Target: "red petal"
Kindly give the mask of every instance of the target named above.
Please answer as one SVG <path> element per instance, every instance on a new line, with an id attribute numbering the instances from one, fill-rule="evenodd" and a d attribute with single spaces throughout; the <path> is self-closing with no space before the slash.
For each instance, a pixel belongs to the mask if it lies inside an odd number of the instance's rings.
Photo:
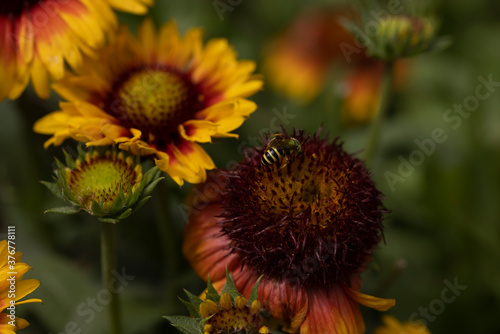
<path id="1" fill-rule="evenodd" d="M 357 302 L 350 298 L 348 294 L 339 286 L 334 286 L 327 290 L 317 289 L 309 291 L 309 311 L 305 320 L 300 329 L 300 333 L 313 334 L 322 334 L 326 333 L 333 334 L 351 334 L 364 333 L 365 329 L 365 325 Z"/>
<path id="2" fill-rule="evenodd" d="M 220 226 L 216 223 L 222 219 L 217 217 L 223 212 L 219 203 L 204 203 L 204 205 L 193 206 L 189 220 L 189 222 L 186 227 L 183 248 L 183 252 L 186 257 L 199 276 L 206 281 L 208 275 L 212 281 L 216 281 L 225 278 L 226 270 L 232 271 L 242 265 L 239 256 L 235 254 L 230 254 L 229 246 L 230 240 L 226 237 L 221 235 Z M 198 201 L 196 197 L 198 193 L 194 192 L 193 203 Z"/>
<path id="3" fill-rule="evenodd" d="M 259 292 L 259 298 L 264 308 L 270 312 L 274 318 L 281 320 L 285 323 L 285 328 L 282 330 L 293 333 L 297 331 L 303 322 L 307 314 L 309 302 L 307 292 L 305 287 L 301 287 L 295 284 L 291 284 L 287 281 L 276 281 L 264 278 L 260 281 Z"/>

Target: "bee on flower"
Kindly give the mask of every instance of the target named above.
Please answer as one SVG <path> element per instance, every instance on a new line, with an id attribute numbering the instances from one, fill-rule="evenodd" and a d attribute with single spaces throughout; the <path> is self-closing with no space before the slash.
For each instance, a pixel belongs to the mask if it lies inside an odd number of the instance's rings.
<path id="1" fill-rule="evenodd" d="M 293 138 L 288 138 L 279 133 L 274 135 L 273 135 L 271 139 L 266 146 L 266 147 L 262 156 L 261 163 L 264 166 L 268 166 L 275 163 L 284 158 L 286 160 L 281 164 L 281 168 L 285 167 L 290 161 L 293 156 L 300 155 L 302 152 L 301 144 L 297 139 Z"/>
<path id="2" fill-rule="evenodd" d="M 360 293 L 361 283 L 360 274 L 371 259 L 373 249 L 382 239 L 384 207 L 381 194 L 376 188 L 363 162 L 344 151 L 337 139 L 332 143 L 318 135 L 308 136 L 301 131 L 295 131 L 292 135 L 282 134 L 285 138 L 294 138 L 301 143 L 302 154 L 294 156 L 282 169 L 277 163 L 264 167 L 260 161 L 267 148 L 259 148 L 249 153 L 243 161 L 229 170 L 221 170 L 210 174 L 206 184 L 199 185 L 203 194 L 193 204 L 185 231 L 183 252 L 200 277 L 211 280 L 215 289 L 220 290 L 226 283 L 225 270 L 233 272 L 234 284 L 244 297 L 250 296 L 251 288 L 261 275 L 258 296 L 264 309 L 280 322 L 280 330 L 291 333 L 364 333 L 365 326 L 358 304 L 384 311 L 394 306 L 395 300 L 379 298 Z"/>

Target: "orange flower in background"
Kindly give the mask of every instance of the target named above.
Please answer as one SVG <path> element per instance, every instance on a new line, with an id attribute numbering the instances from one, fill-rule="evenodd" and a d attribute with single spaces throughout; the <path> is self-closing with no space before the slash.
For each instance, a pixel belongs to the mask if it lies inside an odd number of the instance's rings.
<path id="1" fill-rule="evenodd" d="M 281 91 L 290 97 L 303 102 L 309 102 L 326 89 L 329 77 L 338 76 L 337 82 L 342 82 L 339 97 L 343 99 L 342 108 L 342 120 L 351 124 L 362 124 L 370 121 L 375 115 L 382 75 L 383 61 L 367 57 L 364 48 L 359 47 L 352 36 L 339 22 L 343 19 L 352 18 L 354 14 L 346 9 L 323 8 L 304 10 L 282 34 L 273 40 L 268 47 L 264 62 L 264 69 L 268 74 L 270 83 L 276 90 Z M 398 66 L 396 75 L 400 81 L 403 77 L 400 72 L 404 72 L 402 66 Z"/>
<path id="2" fill-rule="evenodd" d="M 117 28 L 117 20 L 112 8 L 138 14 L 145 14 L 148 6 L 152 5 L 152 0 L 20 0 L 4 1 L 0 5 L 0 76 L 2 80 L 0 87 L 0 101 L 6 98 L 15 99 L 24 91 L 30 79 L 38 96 L 47 99 L 50 93 L 49 86 L 49 79 L 57 80 L 63 77 L 65 70 L 65 61 L 74 68 L 79 67 L 82 61 L 82 54 L 95 55 L 95 49 L 103 45 L 107 36 Z"/>
<path id="3" fill-rule="evenodd" d="M 240 126 L 248 115 L 256 109 L 256 104 L 244 98 L 257 92 L 264 82 L 252 74 L 255 69 L 254 61 L 237 61 L 235 52 L 225 39 L 212 39 L 203 47 L 201 29 L 191 29 L 181 39 L 174 22 L 166 23 L 157 34 L 152 22 L 147 19 L 139 30 L 138 39 L 134 38 L 126 28 L 121 29 L 113 43 L 101 50 L 98 59 L 85 58 L 81 68 L 76 75 L 68 75 L 61 81 L 53 85 L 54 90 L 69 102 L 60 103 L 61 110 L 51 113 L 35 123 L 34 130 L 39 133 L 53 135 L 44 145 L 59 145 L 66 139 L 71 138 L 92 145 L 106 145 L 117 144 L 121 149 L 130 150 L 133 154 L 154 155 L 157 167 L 169 174 L 180 186 L 185 181 L 195 183 L 205 181 L 206 170 L 214 168 L 212 160 L 198 143 L 206 143 L 217 137 L 237 137 L 232 131 Z"/>
<path id="4" fill-rule="evenodd" d="M 353 37 L 339 24 L 339 19 L 350 15 L 347 10 L 336 10 L 328 8 L 304 10 L 283 33 L 270 42 L 264 59 L 264 68 L 268 75 L 271 85 L 276 89 L 284 92 L 291 97 L 304 101 L 309 101 L 316 97 L 322 89 L 334 61 L 345 62 L 343 55 L 339 46 L 344 42 L 354 45 Z M 361 58 L 358 54 L 353 54 L 353 59 Z"/>
<path id="5" fill-rule="evenodd" d="M 236 288 L 246 297 L 260 275 L 259 299 L 272 316 L 281 322 L 281 330 L 291 333 L 364 333 L 365 327 L 358 304 L 384 311 L 396 304 L 392 299 L 381 299 L 360 293 L 361 283 L 360 274 L 371 259 L 372 251 L 382 238 L 382 216 L 384 211 L 381 197 L 362 162 L 346 153 L 337 141 L 330 143 L 317 135 L 308 138 L 301 132 L 293 134 L 302 145 L 302 155 L 286 156 L 284 151 L 279 161 L 266 167 L 260 163 L 265 149 L 257 149 L 232 170 L 213 173 L 193 199 L 192 206 L 185 232 L 183 252 L 199 276 L 206 280 L 208 276 L 216 289 L 221 289 L 225 283 L 226 268 L 232 272 Z"/>
<path id="6" fill-rule="evenodd" d="M 395 317 L 388 315 L 384 315 L 383 320 L 384 325 L 380 326 L 375 329 L 374 334 L 430 334 L 429 330 L 425 326 L 423 323 L 411 323 L 407 322 L 403 323 L 399 322 Z"/>
<path id="7" fill-rule="evenodd" d="M 363 64 L 359 64 L 357 68 L 347 74 L 344 78 L 343 102 L 341 108 L 341 118 L 344 123 L 351 125 L 359 125 L 368 123 L 376 116 L 380 93 L 380 89 L 383 72 L 384 62 L 376 60 L 368 60 Z M 398 60 L 395 64 L 394 77 L 395 85 L 394 89 L 397 90 L 401 89 L 406 79 L 408 70 L 408 64 L 406 60 Z"/>
<path id="8" fill-rule="evenodd" d="M 18 301 L 32 292 L 41 284 L 37 279 L 30 279 L 22 280 L 25 273 L 31 268 L 25 263 L 20 262 L 23 253 L 17 252 L 11 254 L 13 248 L 9 248 L 7 240 L 2 240 L 0 243 L 0 327 L 0 334 L 13 334 L 16 330 L 26 328 L 29 324 L 26 320 L 13 316 L 7 308 L 12 306 L 11 301 L 15 301 L 15 306 L 27 303 L 42 302 L 41 299 L 29 299 L 22 301 Z M 12 295 L 11 288 L 12 282 L 15 282 L 15 300 L 8 295 Z M 14 276 L 14 281 L 8 280 Z"/>

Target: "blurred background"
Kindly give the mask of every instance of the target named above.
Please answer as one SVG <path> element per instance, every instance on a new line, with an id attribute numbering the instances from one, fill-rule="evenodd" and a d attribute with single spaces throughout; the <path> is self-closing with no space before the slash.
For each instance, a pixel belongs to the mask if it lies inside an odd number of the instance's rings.
<path id="1" fill-rule="evenodd" d="M 402 321 L 423 319 L 432 333 L 500 333 L 500 125 L 500 2 L 492 1 L 433 1 L 434 11 L 441 23 L 440 34 L 452 37 L 453 44 L 443 52 L 426 54 L 403 61 L 396 72 L 396 88 L 382 127 L 381 140 L 372 165 L 373 178 L 385 196 L 385 206 L 392 211 L 385 221 L 385 242 L 378 246 L 364 276 L 363 293 L 397 300 L 396 306 L 388 312 Z M 224 37 L 236 48 L 240 59 L 254 59 L 265 81 L 265 89 L 252 97 L 260 108 L 236 131 L 241 138 L 221 140 L 204 146 L 220 169 L 242 157 L 239 145 L 245 141 L 248 146 L 263 145 L 257 136 L 279 131 L 276 124 L 290 130 L 295 127 L 314 133 L 320 127 L 332 137 L 341 136 L 346 150 L 361 157 L 367 141 L 377 85 L 377 64 L 369 61 L 349 62 L 335 45 L 329 49 L 324 41 L 338 27 L 327 20 L 316 27 L 318 12 L 327 15 L 332 8 L 348 8 L 348 4 L 338 1 L 296 1 L 277 0 L 205 1 L 157 0 L 150 13 L 157 25 L 175 19 L 182 33 L 194 26 L 205 28 L 205 38 Z M 83 213 L 70 216 L 43 213 L 45 209 L 64 205 L 40 184 L 40 180 L 51 180 L 55 157 L 62 157 L 60 148 L 43 149 L 43 143 L 48 137 L 34 134 L 31 129 L 35 120 L 58 107 L 58 98 L 53 91 L 50 101 L 40 101 L 29 88 L 19 100 L 0 102 L 0 234 L 5 239 L 8 226 L 16 225 L 16 248 L 24 254 L 23 260 L 34 268 L 24 277 L 40 279 L 41 285 L 30 297 L 43 299 L 44 305 L 28 304 L 18 308 L 16 313 L 32 324 L 21 333 L 106 333 L 107 317 L 102 305 L 100 275 L 100 223 Z M 153 197 L 139 212 L 119 224 L 117 231 L 117 267 L 131 277 L 121 293 L 126 333 L 177 333 L 162 316 L 188 314 L 178 297 L 184 297 L 183 288 L 197 294 L 205 287 L 182 256 L 181 247 L 186 211 L 182 203 L 190 189 L 189 184 L 180 189 L 169 177 L 153 191 Z M 308 65 L 302 54 L 308 48 L 321 53 L 312 64 L 323 77 L 314 82 L 319 88 L 307 96 L 292 96 L 272 79 L 280 70 L 269 66 L 271 57 L 280 51 L 297 56 L 300 61 L 290 63 L 284 81 L 301 80 Z M 362 307 L 369 334 L 380 322 L 380 313 Z M 143 19 L 138 16 L 119 14 L 120 21 L 134 31 Z M 482 100 L 473 98 L 482 84 L 481 93 L 491 93 Z M 443 292 L 448 285 L 461 286 L 455 293 Z M 466 105 L 465 113 L 452 112 L 456 105 Z M 67 140 L 62 146 L 74 151 L 75 143 Z M 432 140 L 435 129 L 441 133 L 439 142 Z M 340 41 L 345 37 L 340 33 L 331 40 Z M 281 43 L 278 36 L 292 40 Z M 416 143 L 428 143 L 424 150 Z M 487 88 L 481 78 L 492 83 Z"/>

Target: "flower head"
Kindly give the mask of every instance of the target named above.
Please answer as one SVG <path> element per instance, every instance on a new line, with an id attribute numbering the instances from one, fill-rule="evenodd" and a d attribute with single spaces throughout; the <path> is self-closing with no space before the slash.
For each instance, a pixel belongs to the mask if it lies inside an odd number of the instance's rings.
<path id="1" fill-rule="evenodd" d="M 267 50 L 263 69 L 267 71 L 270 83 L 276 90 L 284 92 L 290 97 L 303 102 L 309 102 L 323 91 L 329 88 L 329 76 L 333 77 L 335 84 L 334 92 L 341 101 L 341 118 L 344 123 L 351 125 L 358 125 L 365 124 L 372 120 L 375 116 L 383 70 L 383 62 L 377 59 L 369 58 L 366 54 L 366 49 L 356 41 L 340 22 L 355 17 L 354 13 L 345 9 L 328 7 L 319 9 L 309 9 L 301 13 L 285 31 L 271 42 Z M 400 87 L 403 81 L 404 67 L 397 62 L 395 77 Z"/>
<path id="2" fill-rule="evenodd" d="M 157 166 L 168 173 L 180 186 L 185 181 L 196 183 L 206 179 L 206 170 L 214 168 L 212 160 L 198 143 L 210 142 L 215 137 L 238 137 L 230 132 L 240 126 L 246 117 L 256 109 L 256 105 L 244 98 L 254 93 L 262 87 L 262 81 L 252 76 L 255 66 L 253 61 L 237 61 L 235 51 L 222 39 L 210 40 L 204 48 L 201 39 L 201 29 L 190 29 L 184 38 L 180 37 L 175 24 L 171 22 L 162 27 L 159 33 L 155 33 L 152 21 L 146 20 L 139 31 L 139 40 L 134 39 L 125 28 L 120 31 L 112 44 L 102 50 L 98 60 L 86 58 L 81 71 L 75 76 L 69 75 L 53 88 L 70 102 L 61 103 L 61 110 L 47 115 L 34 125 L 35 132 L 53 135 L 44 145 L 60 145 L 65 139 L 70 138 L 92 145 L 109 145 L 115 143 L 122 149 L 129 150 L 134 154 L 154 155 Z"/>
<path id="3" fill-rule="evenodd" d="M 285 31 L 271 41 L 266 51 L 266 57 L 264 63 L 264 68 L 268 73 L 270 84 L 287 95 L 302 101 L 309 101 L 318 95 L 327 79 L 329 71 L 335 62 L 342 62 L 343 55 L 339 46 L 343 43 L 354 44 L 353 40 L 349 33 L 339 23 L 339 18 L 349 16 L 349 11 L 327 8 L 320 9 L 309 9 L 302 12 Z M 353 59 L 358 60 L 362 58 L 362 54 L 354 54 Z"/>
<path id="4" fill-rule="evenodd" d="M 14 247 L 9 244 L 7 240 L 2 240 L 0 243 L 0 316 L 0 333 L 5 334 L 14 334 L 15 330 L 26 328 L 29 324 L 26 320 L 16 317 L 10 311 L 4 312 L 9 306 L 11 309 L 13 304 L 15 306 L 27 303 L 42 302 L 41 299 L 29 299 L 22 301 L 18 301 L 32 292 L 41 284 L 37 279 L 30 279 L 22 280 L 25 273 L 31 268 L 25 263 L 21 262 L 22 253 L 15 251 Z M 11 299 L 12 293 L 10 291 L 13 284 L 15 285 L 15 299 Z M 13 275 L 15 280 L 9 280 Z"/>
<path id="5" fill-rule="evenodd" d="M 65 152 L 66 160 L 66 166 L 57 160 L 58 169 L 56 171 L 55 183 L 42 182 L 56 195 L 74 206 L 46 210 L 50 212 L 69 214 L 84 210 L 106 222 L 116 222 L 127 217 L 138 209 L 149 199 L 149 195 L 156 185 L 161 179 L 157 167 L 153 168 L 143 175 L 141 166 L 138 157 L 134 158 L 126 153 L 111 149 L 106 150 L 92 149 L 86 152 L 79 147 L 79 157 L 75 160 Z"/>
<path id="6" fill-rule="evenodd" d="M 83 55 L 94 55 L 96 49 L 104 44 L 107 35 L 113 32 L 117 26 L 117 20 L 112 8 L 138 14 L 145 14 L 148 5 L 152 5 L 153 0 L 125 0 L 121 1 L 107 0 L 25 0 L 23 1 L 2 1 L 0 8 L 0 76 L 2 80 L 0 87 L 0 101 L 7 97 L 14 99 L 20 95 L 27 85 L 30 79 L 37 94 L 44 99 L 49 97 L 49 79 L 58 80 L 62 78 L 65 72 L 65 62 L 77 69 L 81 64 Z"/>
<path id="7" fill-rule="evenodd" d="M 236 286 L 244 295 L 259 276 L 263 276 L 259 290 L 259 299 L 272 316 L 283 321 L 285 330 L 293 333 L 299 330 L 310 333 L 336 333 L 346 327 L 349 333 L 363 332 L 364 326 L 358 303 L 384 311 L 394 305 L 394 300 L 384 300 L 359 293 L 361 285 L 359 275 L 371 259 L 372 251 L 382 238 L 382 221 L 384 210 L 381 197 L 362 162 L 344 151 L 336 139 L 332 144 L 318 135 L 307 137 L 300 131 L 292 135 L 302 144 L 302 154 L 280 158 L 289 160 L 284 164 L 276 163 L 264 167 L 260 162 L 265 149 L 257 149 L 234 169 L 214 174 L 204 187 L 204 196 L 195 203 L 185 232 L 184 253 L 202 279 L 209 275 L 217 287 L 224 278 L 221 272 L 226 265 L 233 273 Z"/>
<path id="8" fill-rule="evenodd" d="M 375 329 L 374 334 L 430 334 L 430 333 L 423 323 L 411 323 L 407 322 L 403 323 L 399 322 L 395 317 L 389 315 L 385 315 L 383 318 L 384 325 L 379 327 Z"/>
<path id="9" fill-rule="evenodd" d="M 187 291 L 185 291 L 190 301 L 181 300 L 189 309 L 192 318 L 173 316 L 164 317 L 175 327 L 182 325 L 184 329 L 191 329 L 193 333 L 201 332 L 201 328 L 203 334 L 219 333 L 232 334 L 240 333 L 257 334 L 269 334 L 269 330 L 263 324 L 263 318 L 260 313 L 261 311 L 261 302 L 257 299 L 258 287 L 258 279 L 253 288 L 248 300 L 240 294 L 235 286 L 231 275 L 226 272 L 226 284 L 222 290 L 221 294 L 218 293 L 209 280 L 203 300 L 199 298 Z"/>
<path id="10" fill-rule="evenodd" d="M 367 50 L 368 55 L 389 61 L 395 60 L 399 58 L 409 57 L 431 51 L 438 51 L 448 46 L 450 42 L 447 38 L 437 37 L 438 25 L 437 20 L 429 16 L 421 15 L 416 8 L 408 8 L 404 11 L 399 10 L 397 14 L 394 13 L 387 8 L 387 2 L 376 0 L 370 0 L 368 6 L 360 6 L 360 19 L 357 23 L 344 21 L 344 23 L 351 32 L 355 36 L 362 41 Z"/>
<path id="11" fill-rule="evenodd" d="M 384 66 L 383 62 L 375 60 L 367 60 L 364 64 L 360 64 L 346 75 L 344 79 L 343 101 L 341 107 L 341 119 L 345 124 L 354 125 L 361 125 L 369 123 L 376 116 L 383 73 Z M 398 91 L 403 88 L 407 77 L 409 65 L 407 60 L 398 60 L 395 64 L 394 79 L 395 83 L 394 90 Z"/>

